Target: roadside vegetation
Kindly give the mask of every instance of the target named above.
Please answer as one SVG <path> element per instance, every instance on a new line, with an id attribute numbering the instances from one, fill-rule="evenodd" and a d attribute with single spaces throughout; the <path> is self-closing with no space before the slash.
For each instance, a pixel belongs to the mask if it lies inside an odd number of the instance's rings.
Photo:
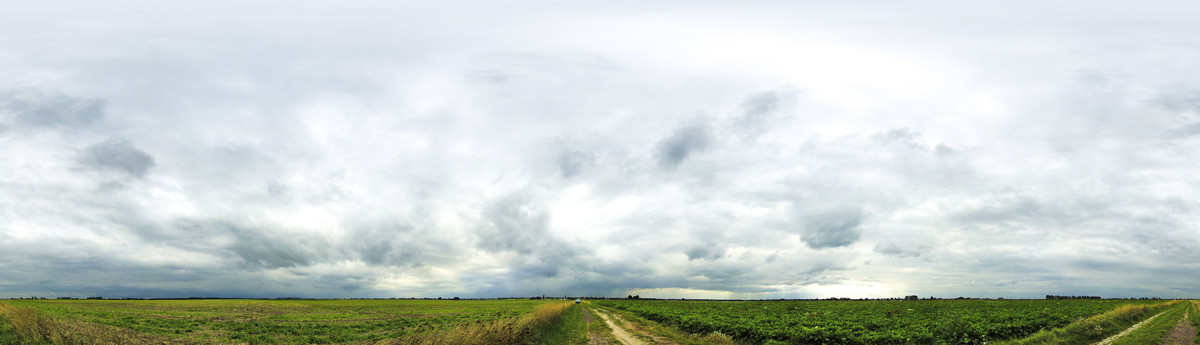
<path id="1" fill-rule="evenodd" d="M 1194 343 L 1200 345 L 1200 300 L 1194 300 L 1192 301 L 1194 308 L 1189 310 L 1189 318 L 1192 325 L 1196 330 L 1195 335 L 1196 333 L 1196 337 L 1192 339 Z"/>
<path id="2" fill-rule="evenodd" d="M 1168 333 L 1176 326 L 1190 310 L 1196 306 L 1192 303 L 1177 303 L 1166 311 L 1140 327 L 1117 339 L 1110 344 L 1114 345 L 1162 344 Z"/>
<path id="3" fill-rule="evenodd" d="M 1079 344 L 1089 344 L 1101 341 L 1110 336 L 1117 334 L 1139 322 L 1156 314 L 1176 304 L 1176 301 L 1142 305 L 1126 305 L 1105 313 L 1080 320 L 1061 328 L 1047 329 L 1026 338 L 1002 344 L 1009 345 L 1062 344 L 1066 345 Z"/>
<path id="4" fill-rule="evenodd" d="M 571 305 L 548 322 L 544 322 L 540 327 L 533 328 L 531 333 L 525 342 L 529 344 L 546 345 L 562 345 L 587 344 L 589 339 L 587 325 L 585 325 L 581 311 L 584 307 L 577 305 Z"/>
<path id="5" fill-rule="evenodd" d="M 553 344 L 560 339 L 566 343 L 575 338 L 571 336 L 573 324 L 566 312 L 575 306 L 570 303 L 554 303 L 540 306 L 532 312 L 522 316 L 472 324 L 460 325 L 439 331 L 411 335 L 377 342 L 376 345 L 441 344 L 481 344 Z M 565 331 L 569 334 L 556 334 L 557 331 Z"/>

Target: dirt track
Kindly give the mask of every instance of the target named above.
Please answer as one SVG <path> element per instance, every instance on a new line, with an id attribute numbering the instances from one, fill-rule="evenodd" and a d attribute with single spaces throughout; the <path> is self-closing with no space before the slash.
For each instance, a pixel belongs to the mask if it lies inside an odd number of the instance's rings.
<path id="1" fill-rule="evenodd" d="M 646 345 L 647 343 L 634 336 L 625 328 L 612 321 L 614 317 L 598 309 L 593 309 L 596 315 L 600 316 L 612 330 L 615 337 L 622 343 L 628 345 Z"/>
<path id="2" fill-rule="evenodd" d="M 1188 314 L 1184 314 L 1184 316 L 1177 324 L 1167 335 L 1163 343 L 1165 345 L 1190 345 L 1195 344 L 1195 340 L 1197 335 L 1197 328 L 1190 323 Z"/>
<path id="3" fill-rule="evenodd" d="M 1094 344 L 1095 345 L 1105 345 L 1109 344 L 1122 337 L 1134 331 L 1156 318 L 1166 313 L 1168 311 L 1163 311 L 1134 325 L 1123 331 L 1119 333 Z"/>

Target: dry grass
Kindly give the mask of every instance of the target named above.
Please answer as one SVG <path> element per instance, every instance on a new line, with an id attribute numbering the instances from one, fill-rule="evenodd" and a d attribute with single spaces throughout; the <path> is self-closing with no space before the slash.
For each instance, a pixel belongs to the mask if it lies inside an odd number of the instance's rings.
<path id="1" fill-rule="evenodd" d="M 122 344 L 171 343 L 171 341 L 143 336 L 131 331 L 123 331 L 114 327 L 85 323 L 70 323 L 57 321 L 43 315 L 31 309 L 13 306 L 0 302 L 0 313 L 12 326 L 18 337 L 23 343 L 69 345 L 83 345 L 87 344 L 112 345 Z"/>
<path id="2" fill-rule="evenodd" d="M 517 318 L 512 318 L 483 323 L 465 325 L 445 330 L 413 335 L 377 342 L 376 345 L 460 345 L 493 344 L 522 344 L 529 334 L 536 328 L 549 324 L 561 316 L 574 303 L 556 303 L 542 306 L 530 313 Z"/>

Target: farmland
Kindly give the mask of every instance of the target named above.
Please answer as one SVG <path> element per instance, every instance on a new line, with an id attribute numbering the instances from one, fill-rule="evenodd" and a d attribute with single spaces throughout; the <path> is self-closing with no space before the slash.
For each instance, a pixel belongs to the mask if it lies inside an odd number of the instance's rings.
<path id="1" fill-rule="evenodd" d="M 555 317 L 570 304 L 560 301 L 509 300 L 454 301 L 448 300 L 137 300 L 127 301 L 105 300 L 0 300 L 0 314 L 14 324 L 23 323 L 17 330 L 33 331 L 32 338 L 61 343 L 126 343 L 130 342 L 183 343 L 286 343 L 290 344 L 371 343 L 388 339 L 408 343 L 419 343 L 428 338 L 508 336 L 489 328 L 526 331 L 547 320 L 534 319 Z"/>
<path id="2" fill-rule="evenodd" d="M 1163 302 L 1114 300 L 930 300 L 908 301 L 722 301 L 610 300 L 595 302 L 601 306 L 625 311 L 649 320 L 672 325 L 688 332 L 702 334 L 716 332 L 754 343 L 782 342 L 787 343 L 888 344 L 979 343 L 1030 336 L 1040 330 L 1063 327 L 1079 319 L 1104 313 L 1128 304 L 1143 305 Z M 1148 306 L 1144 312 L 1158 311 L 1166 305 Z"/>
<path id="3" fill-rule="evenodd" d="M 593 300 L 577 305 L 562 300 L 500 300 L 0 300 L 0 344 L 115 344 L 138 343 L 173 344 L 632 344 L 670 343 L 683 345 L 728 344 L 1091 344 L 1129 329 L 1114 344 L 1158 343 L 1170 335 L 1179 337 L 1179 325 L 1199 323 L 1195 301 L 1127 300 L 968 300 L 773 301 Z M 1194 327 L 1182 332 L 1194 338 Z"/>

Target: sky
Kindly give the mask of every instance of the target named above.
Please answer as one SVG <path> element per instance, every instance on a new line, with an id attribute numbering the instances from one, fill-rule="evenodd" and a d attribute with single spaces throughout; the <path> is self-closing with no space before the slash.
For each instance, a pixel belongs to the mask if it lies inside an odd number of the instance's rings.
<path id="1" fill-rule="evenodd" d="M 0 15 L 0 297 L 57 296 L 158 297 L 488 297 L 550 295 L 682 298 L 973 297 L 1037 298 L 1046 295 L 1200 297 L 1200 35 L 1200 6 L 1193 1 L 686 1 L 131 1 L 6 0 Z"/>

